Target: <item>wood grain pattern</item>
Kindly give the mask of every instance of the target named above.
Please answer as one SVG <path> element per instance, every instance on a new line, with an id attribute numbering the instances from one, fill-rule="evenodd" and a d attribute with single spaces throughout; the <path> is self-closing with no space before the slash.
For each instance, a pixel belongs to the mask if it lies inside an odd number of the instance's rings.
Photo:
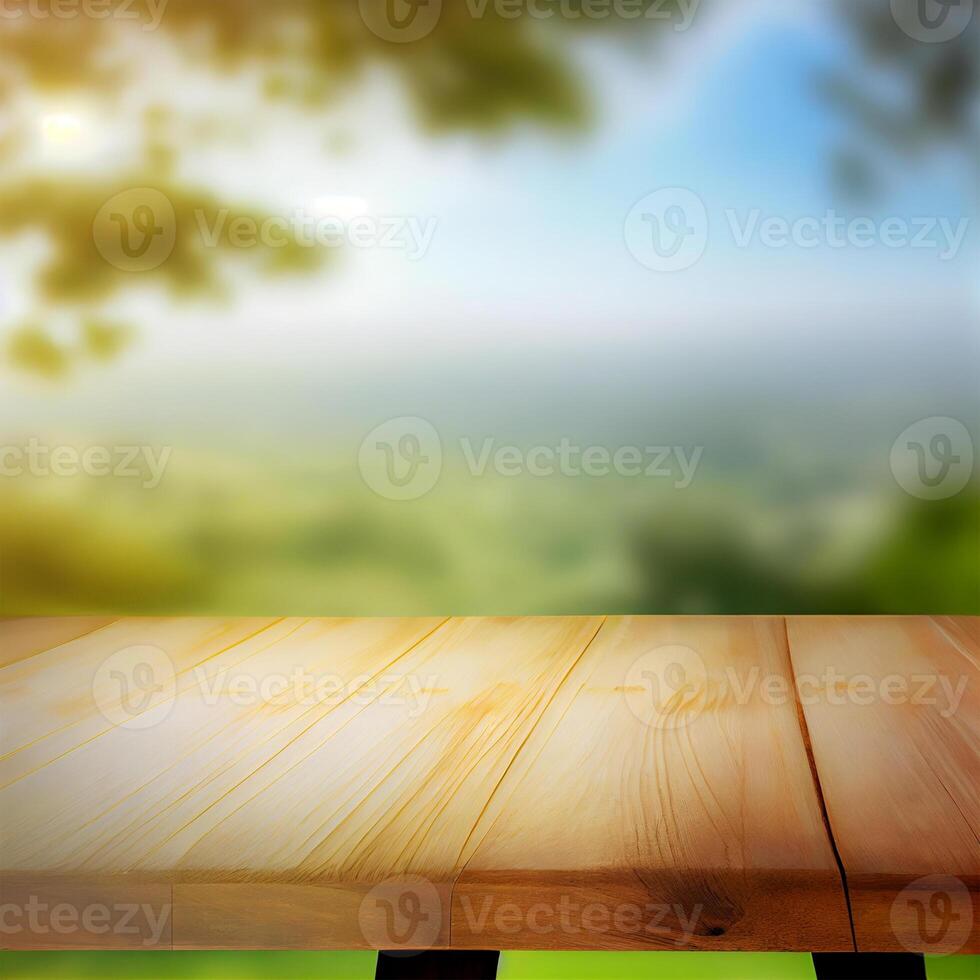
<path id="1" fill-rule="evenodd" d="M 29 772 L 22 766 L 9 773 L 0 800 L 8 815 L 0 845 L 0 867 L 8 875 L 56 873 L 58 885 L 102 887 L 110 880 L 173 885 L 175 946 L 365 946 L 364 926 L 357 914 L 367 893 L 394 874 L 424 874 L 433 917 L 442 915 L 442 890 L 456 876 L 458 852 L 502 774 L 565 675 L 598 630 L 601 619 L 556 619 L 456 620 L 439 629 L 440 620 L 280 621 L 196 662 L 165 718 L 146 731 L 108 725 L 58 758 L 48 754 Z M 298 669 L 305 677 L 329 680 L 328 694 L 303 701 L 288 690 L 269 699 L 236 698 L 227 683 L 293 675 Z M 310 911 L 324 893 L 331 895 L 331 915 Z M 449 926 L 435 937 L 447 943 Z M 89 719 L 92 705 L 76 714 Z"/>
<path id="2" fill-rule="evenodd" d="M 114 619 L 107 617 L 65 617 L 48 619 L 14 618 L 0 620 L 0 667 L 19 661 L 44 652 L 108 625 Z"/>
<path id="3" fill-rule="evenodd" d="M 960 650 L 980 669 L 980 617 L 952 616 L 934 617 L 939 626 Z"/>
<path id="4" fill-rule="evenodd" d="M 822 819 L 792 696 L 775 706 L 764 702 L 759 684 L 767 677 L 779 678 L 791 692 L 783 622 L 771 619 L 631 617 L 609 619 L 499 790 L 495 808 L 474 835 L 475 847 L 454 892 L 453 943 L 488 948 L 507 947 L 518 922 L 522 941 L 543 948 L 852 949 L 841 879 Z"/>
<path id="5" fill-rule="evenodd" d="M 199 901 L 221 883 L 225 904 L 237 902 L 243 914 L 256 902 L 256 883 L 334 884 L 349 889 L 365 914 L 378 911 L 377 902 L 367 910 L 366 896 L 379 886 L 384 892 L 393 876 L 419 876 L 423 884 L 408 890 L 408 900 L 421 906 L 419 914 L 441 924 L 430 942 L 448 943 L 448 896 L 468 834 L 494 792 L 495 787 L 552 696 L 601 625 L 599 619 L 452 620 L 414 649 L 400 664 L 397 673 L 363 704 L 347 704 L 291 741 L 285 750 L 180 831 L 152 861 L 176 870 L 179 910 L 190 896 Z M 201 928 L 201 919 L 178 918 L 178 945 L 211 945 L 214 938 Z M 348 946 L 372 945 L 360 918 L 345 930 Z M 379 895 L 378 902 L 396 907 L 402 891 L 394 886 L 392 896 Z M 251 942 L 244 933 L 235 938 L 236 945 Z M 293 937 L 280 937 L 281 944 L 294 945 Z M 415 688 L 418 700 L 406 695 Z"/>
<path id="6" fill-rule="evenodd" d="M 862 948 L 937 948 L 915 937 L 923 915 L 941 914 L 934 875 L 954 875 L 971 903 L 977 889 L 978 622 L 964 618 L 791 621 L 776 618 L 544 617 L 448 619 L 188 619 L 0 621 L 0 946 L 19 948 L 512 948 L 826 950 L 853 948 L 840 853 Z M 967 678 L 953 712 L 934 706 L 837 703 L 842 681 L 832 678 L 806 689 L 806 675 L 839 664 L 871 674 L 938 675 Z M 946 896 L 962 913 L 963 894 L 950 885 Z M 977 943 L 972 909 L 964 949 Z"/>
<path id="7" fill-rule="evenodd" d="M 788 630 L 796 676 L 805 689 L 804 709 L 832 829 L 846 873 L 858 945 L 863 951 L 980 952 L 978 889 L 980 885 L 980 672 L 967 650 L 934 621 L 927 618 L 881 618 L 820 617 L 789 619 Z M 962 622 L 967 637 L 976 624 Z"/>
<path id="8" fill-rule="evenodd" d="M 111 677 L 101 677 L 100 669 L 110 657 L 131 653 L 139 658 L 142 648 L 150 647 L 162 651 L 171 663 L 176 688 L 194 685 L 193 670 L 275 624 L 275 620 L 160 619 L 156 620 L 121 620 L 48 651 L 0 668 L 0 707 L 4 721 L 0 736 L 0 788 L 111 731 L 114 724 L 99 707 L 100 700 L 105 708 L 113 698 Z M 107 694 L 96 699 L 94 685 L 107 682 Z"/>

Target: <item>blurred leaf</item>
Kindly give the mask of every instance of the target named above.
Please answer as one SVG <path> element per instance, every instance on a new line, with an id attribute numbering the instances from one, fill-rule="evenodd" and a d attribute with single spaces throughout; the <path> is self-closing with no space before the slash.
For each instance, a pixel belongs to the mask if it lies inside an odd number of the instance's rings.
<path id="1" fill-rule="evenodd" d="M 40 325 L 31 324 L 20 327 L 12 333 L 7 343 L 7 353 L 10 361 L 16 366 L 28 372 L 52 379 L 60 378 L 68 372 L 71 358 L 70 352 L 55 342 Z"/>
<path id="2" fill-rule="evenodd" d="M 565 7 L 575 13 L 576 3 L 539 0 L 539 9 L 554 16 L 502 16 L 492 3 L 476 18 L 464 3 L 444 3 L 438 22 L 429 35 L 411 44 L 395 43 L 372 32 L 361 15 L 361 4 L 300 0 L 169 0 L 157 28 L 193 48 L 196 59 L 207 59 L 218 72 L 259 67 L 264 77 L 264 95 L 313 108 L 335 98 L 339 89 L 378 63 L 397 73 L 414 102 L 420 118 L 430 129 L 493 129 L 526 119 L 561 126 L 576 125 L 584 119 L 585 87 L 574 70 L 569 47 L 558 40 L 581 32 L 615 34 L 630 39 L 671 25 L 667 16 L 629 19 L 562 16 Z M 19 66 L 35 85 L 45 88 L 118 85 L 127 59 L 119 57 L 117 28 L 136 51 L 145 36 L 142 23 L 118 19 L 98 20 L 82 18 L 31 23 L 25 17 L 0 36 L 0 52 L 8 64 Z M 380 23 L 387 0 L 362 0 L 375 8 Z M 657 13 L 665 15 L 680 5 L 658 1 Z M 109 7 L 121 7 L 130 0 L 106 0 Z"/>
<path id="3" fill-rule="evenodd" d="M 850 29 L 866 56 L 864 64 L 847 75 L 839 73 L 820 79 L 820 87 L 828 99 L 850 116 L 855 124 L 854 141 L 892 153 L 911 157 L 938 146 L 953 147 L 964 154 L 973 166 L 980 164 L 980 115 L 976 112 L 980 101 L 980 19 L 975 14 L 961 34 L 942 43 L 925 43 L 904 32 L 893 14 L 891 0 L 864 0 L 858 5 L 849 0 L 837 0 L 841 22 Z"/>
<path id="4" fill-rule="evenodd" d="M 231 235 L 236 219 L 245 219 L 250 225 L 260 225 L 272 216 L 252 209 L 225 205 L 209 192 L 183 186 L 150 174 L 132 174 L 112 181 L 79 178 L 68 183 L 42 177 L 0 186 L 0 234 L 17 234 L 29 231 L 44 231 L 54 245 L 41 270 L 39 284 L 46 299 L 60 303 L 92 302 L 106 299 L 116 291 L 145 281 L 147 276 L 165 281 L 177 297 L 221 297 L 227 294 L 220 261 L 226 257 L 244 259 L 254 252 L 276 257 L 277 269 L 300 271 L 327 260 L 330 248 L 301 246 L 293 232 L 283 228 L 284 246 L 278 247 L 258 240 L 253 248 L 236 247 Z M 119 243 L 98 238 L 101 228 L 95 225 L 97 215 L 116 195 L 134 188 L 150 188 L 167 200 L 172 210 L 157 209 L 152 216 L 160 231 L 174 239 L 173 249 L 159 266 L 147 272 L 137 272 L 105 258 Z M 202 228 L 216 231 L 213 247 L 206 243 Z"/>
<path id="5" fill-rule="evenodd" d="M 85 353 L 96 360 L 108 362 L 114 359 L 131 343 L 133 336 L 132 329 L 127 326 L 89 318 L 82 326 L 82 340 Z"/>

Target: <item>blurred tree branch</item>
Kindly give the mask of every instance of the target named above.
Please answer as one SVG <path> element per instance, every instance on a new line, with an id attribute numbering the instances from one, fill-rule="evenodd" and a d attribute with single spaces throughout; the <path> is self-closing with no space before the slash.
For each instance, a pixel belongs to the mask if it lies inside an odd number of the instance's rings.
<path id="1" fill-rule="evenodd" d="M 974 12 L 963 32 L 948 40 L 932 44 L 912 36 L 900 27 L 889 0 L 837 0 L 840 17 L 864 52 L 865 61 L 859 74 L 825 76 L 820 81 L 825 96 L 855 122 L 854 143 L 843 150 L 837 162 L 837 177 L 844 190 L 860 194 L 870 192 L 881 173 L 873 158 L 883 152 L 911 160 L 938 147 L 950 148 L 965 155 L 974 166 L 980 162 L 980 20 Z M 878 84 L 884 78 L 888 86 Z"/>
<path id="2" fill-rule="evenodd" d="M 467 5 L 456 0 L 443 4 L 438 24 L 428 36 L 409 44 L 392 43 L 369 30 L 361 9 L 381 13 L 389 0 L 338 2 L 320 0 L 165 0 L 141 5 L 160 14 L 156 30 L 112 16 L 133 8 L 129 0 L 104 0 L 105 19 L 20 16 L 0 23 L 0 107 L 19 86 L 43 93 L 93 94 L 109 105 L 146 72 L 140 55 L 161 37 L 169 38 L 179 56 L 198 70 L 203 66 L 219 74 L 258 70 L 262 78 L 261 101 L 289 104 L 311 113 L 328 105 L 377 64 L 394 73 L 413 104 L 420 126 L 427 132 L 467 131 L 493 134 L 524 121 L 559 129 L 583 126 L 589 118 L 587 87 L 578 75 L 568 40 L 575 32 L 661 26 L 680 0 L 642 0 L 644 8 L 656 5 L 657 18 L 635 21 L 504 16 L 492 3 L 476 19 Z M 90 325 L 101 303 L 134 281 L 100 257 L 91 230 L 99 207 L 121 189 L 144 186 L 160 190 L 174 204 L 176 246 L 169 260 L 147 274 L 175 297 L 221 296 L 220 262 L 232 249 L 202 249 L 190 232 L 201 212 L 210 219 L 226 205 L 218 192 L 186 187 L 175 177 L 181 142 L 162 138 L 168 114 L 158 111 L 143 119 L 145 152 L 142 174 L 124 170 L 95 180 L 73 176 L 59 180 L 24 175 L 0 176 L 0 236 L 40 230 L 51 241 L 52 253 L 39 269 L 36 287 L 44 303 L 65 313 L 75 309 L 81 349 L 106 359 L 125 347 L 126 330 L 93 334 Z M 51 377 L 69 371 L 75 348 L 56 342 L 45 326 L 42 312 L 14 331 L 7 354 L 17 365 Z M 304 271 L 319 263 L 324 249 L 299 249 L 293 242 L 269 255 L 264 272 Z M 0 151 L 9 164 L 24 142 L 18 133 L 7 133 Z M 253 98 L 244 100 L 240 116 L 250 121 L 256 109 Z M 232 210 L 261 222 L 263 216 L 240 206 Z M 557 0 L 539 0 L 537 9 L 558 8 Z M 562 0 L 563 10 L 580 8 L 580 0 Z"/>

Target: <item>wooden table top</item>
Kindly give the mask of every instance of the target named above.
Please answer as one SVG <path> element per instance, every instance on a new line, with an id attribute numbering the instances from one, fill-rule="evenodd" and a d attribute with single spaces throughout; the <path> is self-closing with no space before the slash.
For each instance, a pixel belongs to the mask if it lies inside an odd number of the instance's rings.
<path id="1" fill-rule="evenodd" d="M 77 619 L 0 621 L 0 946 L 7 948 L 334 948 L 645 949 L 980 952 L 980 619 L 954 618 L 596 617 L 400 619 Z"/>

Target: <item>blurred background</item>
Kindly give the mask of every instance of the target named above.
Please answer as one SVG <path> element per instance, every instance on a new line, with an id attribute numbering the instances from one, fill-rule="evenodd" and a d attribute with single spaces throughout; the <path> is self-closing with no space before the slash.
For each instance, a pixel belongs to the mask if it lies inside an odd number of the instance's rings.
<path id="1" fill-rule="evenodd" d="M 975 484 L 929 501 L 902 488 L 891 465 L 894 440 L 920 419 L 956 419 L 976 442 L 980 416 L 976 198 L 979 157 L 976 17 L 950 40 L 921 39 L 887 3 L 650 1 L 641 19 L 568 0 L 530 4 L 522 17 L 474 0 L 405 18 L 412 40 L 386 38 L 384 2 L 189 0 L 97 5 L 115 15 L 97 20 L 80 0 L 77 15 L 40 17 L 13 1 L 0 21 L 0 260 L 1 446 L 87 449 L 137 447 L 166 467 L 151 477 L 113 477 L 0 457 L 0 611 L 6 614 L 93 612 L 400 614 L 503 612 L 980 612 L 980 497 Z M 701 454 L 689 485 L 671 477 L 473 472 L 464 448 L 558 446 L 563 438 L 576 447 L 678 447 Z M 358 464 L 362 439 L 388 418 L 425 419 L 442 443 L 439 481 L 418 499 L 393 500 L 371 488 Z M 703 204 L 707 228 L 703 256 L 675 272 L 650 267 L 626 229 L 633 204 L 661 188 L 686 188 Z M 166 254 L 129 263 L 100 217 L 148 188 L 168 202 L 154 216 Z M 871 242 L 827 232 L 773 246 L 760 229 L 765 221 L 827 220 L 872 227 Z M 229 222 L 288 221 L 288 244 L 235 246 Z M 312 233 L 367 217 L 380 231 L 368 241 Z M 887 238 L 888 221 L 909 232 L 904 245 Z"/>
<path id="2" fill-rule="evenodd" d="M 741 0 L 540 0 L 536 2 L 256 0 L 5 0 L 0 26 L 0 615 L 95 613 L 395 615 L 502 613 L 980 613 L 980 493 L 973 453 L 980 439 L 979 14 L 927 0 Z M 611 458 L 624 448 L 636 465 L 543 465 L 565 446 Z"/>

